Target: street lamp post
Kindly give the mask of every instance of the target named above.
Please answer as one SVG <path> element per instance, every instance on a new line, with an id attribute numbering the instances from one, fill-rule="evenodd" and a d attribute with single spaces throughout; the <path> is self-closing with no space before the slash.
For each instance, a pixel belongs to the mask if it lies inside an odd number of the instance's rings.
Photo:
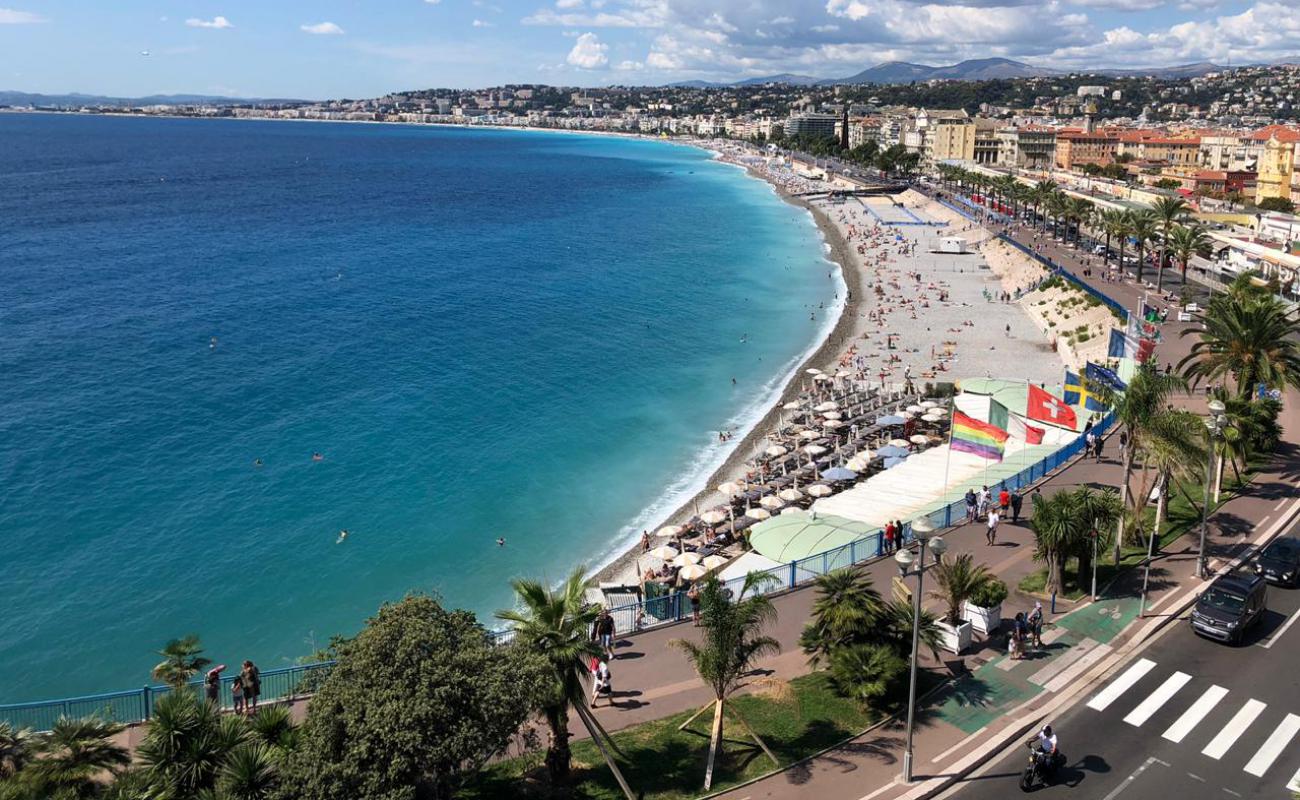
<path id="1" fill-rule="evenodd" d="M 912 779 L 913 736 L 917 681 L 917 663 L 919 644 L 919 634 L 926 550 L 928 546 L 937 559 L 946 551 L 946 542 L 934 535 L 934 526 L 925 517 L 912 521 L 912 531 L 919 543 L 918 556 L 914 559 L 910 550 L 903 548 L 894 557 L 904 578 L 915 560 L 917 564 L 917 592 L 913 599 L 913 623 L 910 679 L 905 748 L 903 759 L 903 781 L 910 783 Z"/>
<path id="2" fill-rule="evenodd" d="M 1214 399 L 1208 404 L 1209 416 L 1205 421 L 1208 435 L 1207 459 L 1204 496 L 1197 564 L 1197 576 L 1203 580 L 1208 577 L 1206 550 L 1206 543 L 1208 528 L 1208 516 L 1211 499 L 1211 481 L 1214 463 L 1214 443 L 1221 433 L 1226 420 L 1224 416 L 1225 406 L 1221 401 Z"/>

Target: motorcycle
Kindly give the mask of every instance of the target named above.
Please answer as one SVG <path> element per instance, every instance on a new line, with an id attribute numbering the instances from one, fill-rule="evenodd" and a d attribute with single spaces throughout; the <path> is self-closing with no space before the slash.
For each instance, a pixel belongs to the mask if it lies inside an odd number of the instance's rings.
<path id="1" fill-rule="evenodd" d="M 1030 751 L 1029 762 L 1020 779 L 1020 788 L 1025 792 L 1031 792 L 1037 783 L 1047 784 L 1061 764 L 1065 763 L 1065 755 L 1059 751 L 1054 755 L 1040 751 L 1037 747 L 1036 742 L 1030 741 L 1027 745 Z"/>

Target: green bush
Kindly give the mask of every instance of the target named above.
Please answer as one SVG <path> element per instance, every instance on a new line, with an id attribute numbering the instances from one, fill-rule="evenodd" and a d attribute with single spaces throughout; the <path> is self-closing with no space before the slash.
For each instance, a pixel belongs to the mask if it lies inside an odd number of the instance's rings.
<path id="1" fill-rule="evenodd" d="M 989 581 L 972 593 L 969 602 L 974 606 L 981 608 L 992 608 L 1000 605 L 1008 597 L 1008 588 L 1005 582 L 996 578 Z"/>

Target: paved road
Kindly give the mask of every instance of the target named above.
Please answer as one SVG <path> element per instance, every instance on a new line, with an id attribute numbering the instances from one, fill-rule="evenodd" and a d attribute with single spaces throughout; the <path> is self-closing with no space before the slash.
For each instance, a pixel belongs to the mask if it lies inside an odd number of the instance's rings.
<path id="1" fill-rule="evenodd" d="M 1069 764 L 1059 777 L 1062 783 L 1037 790 L 1039 797 L 1085 797 L 1100 800 L 1139 800 L 1156 797 L 1183 800 L 1230 800 L 1234 798 L 1290 798 L 1287 787 L 1300 792 L 1300 623 L 1300 591 L 1269 586 L 1268 614 L 1242 647 L 1230 647 L 1197 637 L 1185 620 L 1177 621 L 1135 660 L 1115 671 L 1101 687 L 1053 721 Z M 1023 746 L 1016 746 L 946 795 L 961 800 L 990 800 L 1020 794 L 1017 783 L 1026 759 Z"/>

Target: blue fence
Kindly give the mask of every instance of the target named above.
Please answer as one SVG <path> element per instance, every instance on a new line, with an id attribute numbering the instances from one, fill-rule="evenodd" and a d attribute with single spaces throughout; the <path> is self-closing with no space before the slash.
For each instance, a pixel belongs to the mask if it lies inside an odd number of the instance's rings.
<path id="1" fill-rule="evenodd" d="M 885 556 L 882 547 L 880 530 L 846 545 L 766 570 L 759 590 L 765 593 L 783 592 L 809 582 L 821 575 L 844 567 L 868 562 Z M 611 608 L 618 634 L 628 634 L 684 620 L 691 615 L 690 603 L 683 592 L 676 593 Z M 996 492 L 1004 486 L 1009 490 L 1020 489 L 1037 482 L 1081 453 L 1086 445 L 1085 436 L 1081 434 L 1061 448 L 999 482 L 993 488 Z M 928 513 L 926 517 L 935 529 L 951 528 L 965 523 L 967 511 L 963 498 Z M 1113 426 L 1113 416 L 1108 414 L 1095 423 L 1092 430 L 1099 435 Z M 725 586 L 738 596 L 747 577 L 737 577 L 726 582 Z M 510 641 L 513 631 L 505 630 L 493 634 L 501 644 Z M 904 524 L 903 543 L 910 543 L 913 539 L 911 528 L 912 520 Z"/>
<path id="2" fill-rule="evenodd" d="M 0 719 L 19 727 L 40 731 L 49 730 L 60 717 L 78 718 L 93 716 L 108 721 L 126 724 L 149 720 L 157 700 L 174 690 L 170 686 L 160 685 L 133 690 L 46 701 L 0 705 Z M 288 700 L 313 693 L 335 662 L 327 661 L 260 672 L 261 692 L 258 705 Z M 225 709 L 233 706 L 231 686 L 238 676 L 234 675 L 222 678 L 220 701 Z M 190 682 L 186 689 L 201 697 L 205 697 L 202 679 Z"/>

